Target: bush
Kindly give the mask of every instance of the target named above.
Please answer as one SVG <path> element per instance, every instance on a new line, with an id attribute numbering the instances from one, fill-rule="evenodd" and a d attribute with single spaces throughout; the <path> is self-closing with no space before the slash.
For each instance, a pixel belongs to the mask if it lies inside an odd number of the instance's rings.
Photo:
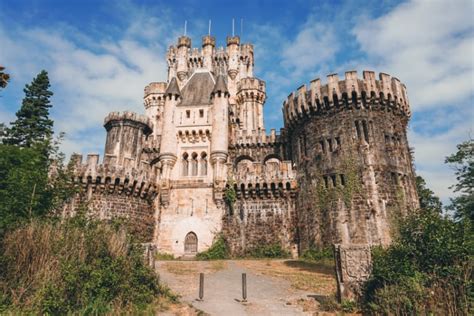
<path id="1" fill-rule="evenodd" d="M 269 245 L 264 245 L 253 248 L 248 250 L 246 254 L 246 257 L 257 258 L 286 258 L 290 257 L 290 253 L 282 248 L 280 244 L 273 244 Z"/>
<path id="2" fill-rule="evenodd" d="M 211 247 L 207 250 L 203 252 L 198 253 L 196 256 L 197 259 L 202 260 L 216 260 L 225 259 L 229 258 L 229 250 L 226 242 L 223 236 L 222 235 L 218 235 Z"/>
<path id="3" fill-rule="evenodd" d="M 444 218 L 436 212 L 430 211 L 422 211 L 407 217 L 401 222 L 399 238 L 387 249 L 377 248 L 373 250 L 373 268 L 371 276 L 365 285 L 364 296 L 364 307 L 367 313 L 378 314 L 422 314 L 426 313 L 445 314 L 467 314 L 469 298 L 472 298 L 473 285 L 472 281 L 472 248 L 468 247 L 471 236 L 461 223 L 457 223 L 448 218 Z"/>
<path id="4" fill-rule="evenodd" d="M 328 247 L 324 248 L 311 248 L 304 251 L 301 257 L 302 259 L 307 260 L 314 261 L 318 261 L 326 259 L 333 259 L 333 251 L 331 247 Z"/>
<path id="5" fill-rule="evenodd" d="M 143 260 L 141 247 L 131 244 L 124 230 L 117 230 L 103 223 L 71 219 L 62 224 L 34 221 L 27 225 L 7 233 L 1 244 L 1 251 L 4 255 L 0 263 L 0 310 L 14 310 L 22 313 L 47 314 L 86 313 L 101 314 L 115 309 L 132 308 L 143 309 L 166 291 L 159 285 L 156 273 L 146 266 Z"/>

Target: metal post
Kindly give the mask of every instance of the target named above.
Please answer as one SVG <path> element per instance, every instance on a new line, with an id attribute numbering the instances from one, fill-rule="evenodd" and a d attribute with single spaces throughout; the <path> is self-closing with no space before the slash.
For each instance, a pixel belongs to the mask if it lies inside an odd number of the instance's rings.
<path id="1" fill-rule="evenodd" d="M 200 273 L 199 290 L 199 300 L 203 301 L 204 291 L 204 273 Z"/>
<path id="2" fill-rule="evenodd" d="M 242 273 L 242 295 L 243 299 L 242 302 L 246 302 L 247 296 L 247 282 L 246 273 Z"/>

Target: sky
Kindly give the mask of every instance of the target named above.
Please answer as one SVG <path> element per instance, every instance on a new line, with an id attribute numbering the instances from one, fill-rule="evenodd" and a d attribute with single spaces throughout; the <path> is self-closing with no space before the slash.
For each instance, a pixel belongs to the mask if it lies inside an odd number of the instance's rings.
<path id="1" fill-rule="evenodd" d="M 265 122 L 267 129 L 283 127 L 281 107 L 286 96 L 301 85 L 319 77 L 325 82 L 327 74 L 338 73 L 342 79 L 346 70 L 357 70 L 360 77 L 363 70 L 389 73 L 406 84 L 413 114 L 408 133 L 410 146 L 414 148 L 416 172 L 425 178 L 430 188 L 446 202 L 453 193 L 449 188 L 455 181 L 453 170 L 444 164 L 445 157 L 456 151 L 456 144 L 473 137 L 474 127 L 474 0 L 428 0 L 394 1 L 390 0 L 318 1 L 271 1 L 267 0 L 231 1 L 177 0 L 173 1 L 49 0 L 0 0 L 0 62 L 11 76 L 10 85 L 0 93 L 0 122 L 8 123 L 14 120 L 24 95 L 23 88 L 43 69 L 48 71 L 53 92 L 51 116 L 55 122 L 55 131 L 67 133 L 61 149 L 67 154 L 95 152 L 102 154 L 105 141 L 103 119 L 109 112 L 129 110 L 144 114 L 142 99 L 144 87 L 150 82 L 166 80 L 167 68 L 164 57 L 167 49 L 184 31 L 184 20 L 194 46 L 200 47 L 202 36 L 208 33 L 208 21 L 212 20 L 212 33 L 216 38 L 218 46 L 225 46 L 225 37 L 232 34 L 232 19 L 235 19 L 235 31 L 242 41 L 253 43 L 255 48 L 255 75 L 267 83 L 267 100 L 265 106 Z"/>

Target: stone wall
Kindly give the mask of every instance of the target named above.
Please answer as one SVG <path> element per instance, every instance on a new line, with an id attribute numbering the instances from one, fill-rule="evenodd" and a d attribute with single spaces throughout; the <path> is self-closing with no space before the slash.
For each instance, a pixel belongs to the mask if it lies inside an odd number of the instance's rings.
<path id="1" fill-rule="evenodd" d="M 279 245 L 285 250 L 293 255 L 297 255 L 296 222 L 296 216 L 293 198 L 273 198 L 271 199 L 239 199 L 235 204 L 233 208 L 233 213 L 228 211 L 226 215 L 223 219 L 223 226 L 222 230 L 225 238 L 231 250 L 234 255 L 242 255 L 251 250 L 262 246 Z"/>
<path id="2" fill-rule="evenodd" d="M 110 193 L 99 191 L 86 190 L 79 193 L 66 205 L 64 211 L 66 216 L 72 215 L 79 210 L 83 209 L 87 210 L 88 214 L 100 220 L 119 220 L 123 223 L 130 233 L 136 237 L 140 242 L 151 242 L 153 238 L 155 224 L 153 204 L 153 201 L 131 194 L 125 192 L 119 193 L 118 192 Z"/>

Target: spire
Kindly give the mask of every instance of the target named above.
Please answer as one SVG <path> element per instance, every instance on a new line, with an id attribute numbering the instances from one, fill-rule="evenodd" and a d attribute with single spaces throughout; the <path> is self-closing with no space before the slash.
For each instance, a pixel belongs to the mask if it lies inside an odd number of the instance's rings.
<path id="1" fill-rule="evenodd" d="M 216 81 L 216 83 L 213 90 L 211 94 L 213 95 L 216 93 L 224 93 L 224 95 L 229 95 L 229 94 L 225 80 L 223 75 L 218 75 Z"/>
<path id="2" fill-rule="evenodd" d="M 181 96 L 181 95 L 177 82 L 176 77 L 173 77 L 167 88 L 165 92 L 165 95 L 172 95 Z"/>

